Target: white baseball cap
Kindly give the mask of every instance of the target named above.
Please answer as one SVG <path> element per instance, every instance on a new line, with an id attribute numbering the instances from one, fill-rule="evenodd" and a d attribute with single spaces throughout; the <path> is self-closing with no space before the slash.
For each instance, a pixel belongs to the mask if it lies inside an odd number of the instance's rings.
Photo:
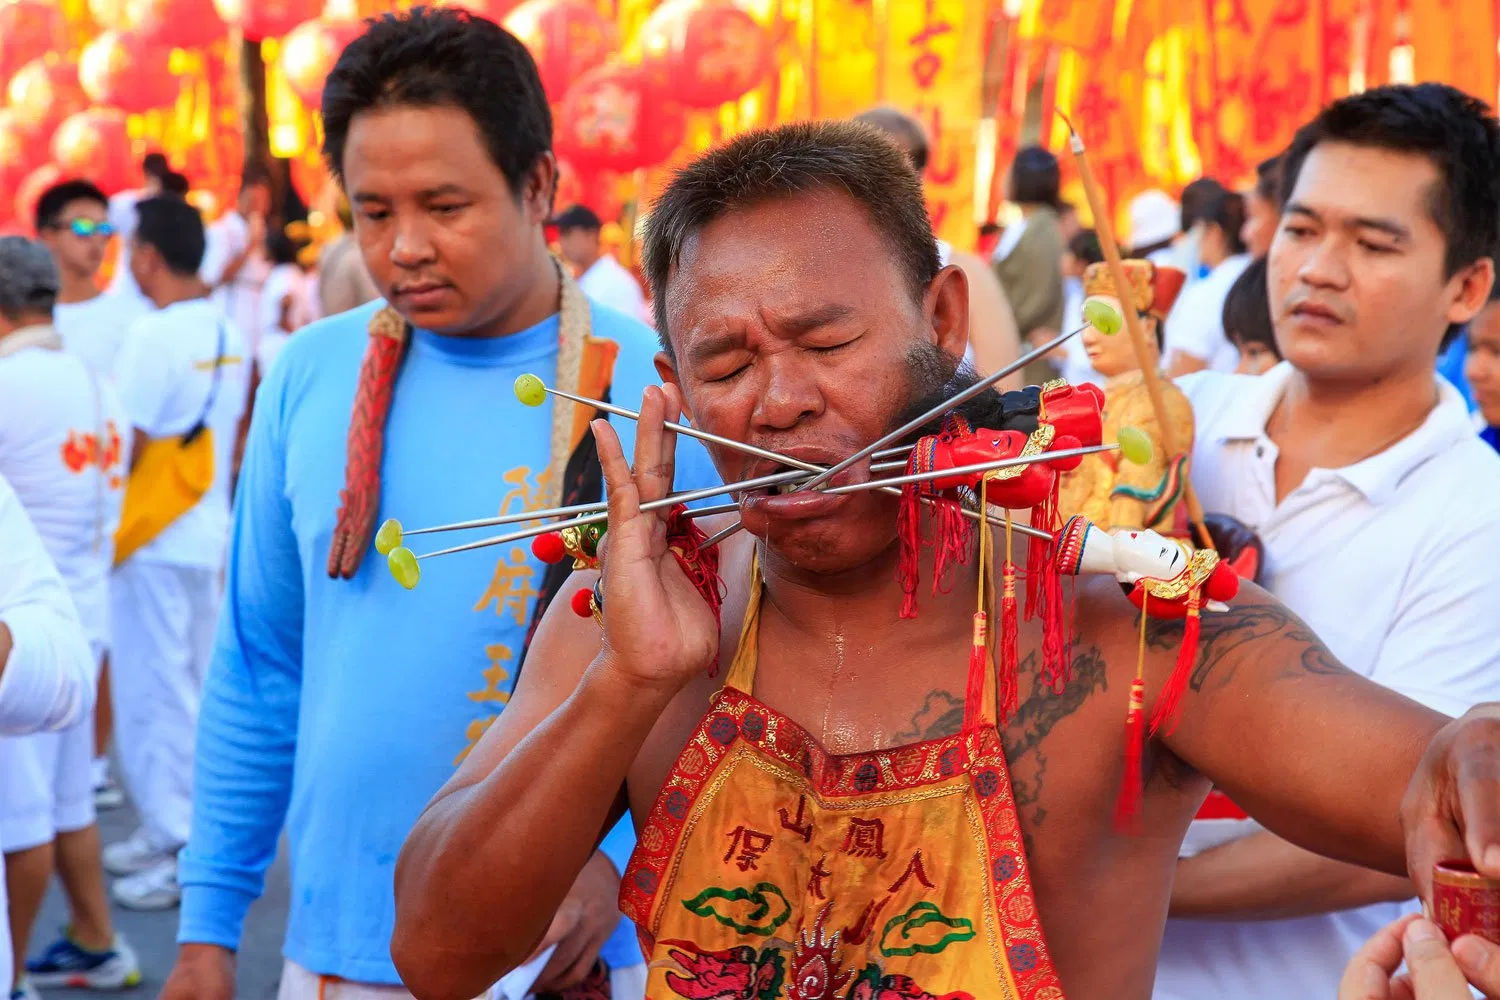
<path id="1" fill-rule="evenodd" d="M 1171 239 L 1180 233 L 1181 211 L 1177 202 L 1158 188 L 1141 193 L 1132 200 L 1129 207 L 1130 227 L 1130 245 L 1137 248 L 1147 246 Z"/>

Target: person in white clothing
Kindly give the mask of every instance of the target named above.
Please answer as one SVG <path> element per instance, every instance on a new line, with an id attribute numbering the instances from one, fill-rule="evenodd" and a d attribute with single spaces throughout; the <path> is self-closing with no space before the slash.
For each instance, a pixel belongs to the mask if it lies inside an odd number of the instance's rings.
<path id="1" fill-rule="evenodd" d="M 67 350 L 81 359 L 91 372 L 109 378 L 125 330 L 131 321 L 151 307 L 139 296 L 101 292 L 95 281 L 116 228 L 109 218 L 109 202 L 96 186 L 87 180 L 68 180 L 46 189 L 37 202 L 36 223 L 38 238 L 52 254 L 60 273 L 61 287 L 51 319 Z"/>
<path id="2" fill-rule="evenodd" d="M 300 246 L 283 232 L 275 232 L 266 239 L 266 250 L 272 266 L 261 292 L 259 303 L 258 327 L 259 331 L 255 357 L 258 378 L 263 379 L 289 336 L 313 320 L 313 296 L 310 279 L 299 261 Z"/>
<path id="3" fill-rule="evenodd" d="M 1208 272 L 1201 280 L 1186 285 L 1167 320 L 1166 370 L 1173 377 L 1206 369 L 1232 373 L 1239 364 L 1239 351 L 1225 334 L 1222 321 L 1223 304 L 1230 288 L 1252 260 L 1241 237 L 1245 217 L 1244 196 L 1217 185 L 1209 190 L 1191 230 L 1195 237 L 1199 259 Z"/>
<path id="4" fill-rule="evenodd" d="M 9 483 L 0 475 L 0 738 L 67 729 L 90 711 L 94 697 L 94 661 L 71 598 L 38 533 Z M 12 984 L 14 972 L 8 921 L 0 920 L 0 983 Z M 0 877 L 0 911 L 9 911 L 4 879 Z M 0 875 L 4 875 L 4 861 L 0 855 Z"/>
<path id="5" fill-rule="evenodd" d="M 1174 246 L 1181 236 L 1181 224 L 1182 208 L 1167 193 L 1157 189 L 1150 189 L 1134 197 L 1129 204 L 1130 229 L 1129 234 L 1130 246 L 1129 257 L 1149 260 L 1160 266 L 1178 266 L 1179 262 Z"/>
<path id="6" fill-rule="evenodd" d="M 1482 309 L 1494 281 L 1494 248 L 1500 233 L 1500 126 L 1479 101 L 1445 85 L 1374 89 L 1335 103 L 1297 134 L 1285 157 L 1286 192 L 1281 223 L 1266 260 L 1276 342 L 1287 360 L 1260 377 L 1204 373 L 1182 379 L 1198 422 L 1191 477 L 1205 510 L 1234 516 L 1259 534 L 1265 549 L 1263 584 L 1316 632 L 1340 662 L 1387 687 L 1449 715 L 1500 697 L 1500 623 L 1493 606 L 1500 589 L 1500 458 L 1476 438 L 1460 395 L 1434 372 L 1440 346 Z M 1408 880 L 1325 859 L 1292 846 L 1246 818 L 1234 803 L 1215 794 L 1200 812 L 1183 845 L 1155 987 L 1155 1000 L 1265 1000 L 1334 996 L 1345 964 L 1366 939 L 1397 916 L 1416 891 Z"/>
<path id="7" fill-rule="evenodd" d="M 252 358 L 258 345 L 260 293 L 271 269 L 265 250 L 268 216 L 273 205 L 269 178 L 262 172 L 247 172 L 242 179 L 236 208 L 217 219 L 207 230 L 204 256 L 198 274 L 212 291 L 214 300 L 221 310 L 249 340 L 247 346 Z"/>
<path id="8" fill-rule="evenodd" d="M 184 202 L 161 197 L 143 202 L 131 258 L 137 281 L 159 309 L 133 323 L 117 361 L 116 384 L 133 429 L 136 461 L 153 440 L 175 438 L 201 425 L 211 435 L 214 467 L 211 485 L 199 500 L 116 568 L 113 585 L 116 738 L 127 786 L 141 815 L 142 827 L 129 838 L 104 849 L 105 868 L 122 877 L 111 889 L 116 901 L 130 908 L 157 909 L 177 904 L 176 854 L 188 837 L 194 734 L 203 675 L 210 653 L 228 536 L 232 453 L 247 397 L 250 365 L 246 346 L 237 327 L 210 299 L 198 273 L 204 249 L 204 228 L 196 209 Z"/>
<path id="9" fill-rule="evenodd" d="M 572 267 L 580 289 L 590 298 L 630 317 L 648 323 L 652 322 L 640 283 L 601 243 L 602 223 L 598 216 L 585 205 L 573 205 L 550 221 L 558 229 L 558 240 L 561 257 Z"/>
<path id="10" fill-rule="evenodd" d="M 50 319 L 60 284 L 58 270 L 45 246 L 20 237 L 0 238 L 0 468 L 43 537 L 48 553 L 67 585 L 96 660 L 102 659 L 109 640 L 108 583 L 126 463 L 123 410 L 112 389 L 64 349 Z M 10 922 L 18 969 L 55 863 L 62 874 L 73 916 L 69 932 L 32 971 L 40 985 L 63 985 L 70 980 L 107 989 L 138 984 L 141 975 L 133 953 L 113 931 L 104 885 L 93 799 L 94 726 L 87 716 L 60 733 L 0 739 L 0 846 L 6 855 Z"/>

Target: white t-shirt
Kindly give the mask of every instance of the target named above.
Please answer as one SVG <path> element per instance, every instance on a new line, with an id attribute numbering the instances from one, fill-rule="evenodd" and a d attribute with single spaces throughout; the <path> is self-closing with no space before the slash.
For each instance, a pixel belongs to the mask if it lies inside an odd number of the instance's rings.
<path id="1" fill-rule="evenodd" d="M 312 301 L 308 278 L 301 268 L 294 264 L 281 264 L 272 268 L 261 290 L 259 299 L 258 318 L 259 335 L 255 356 L 262 379 L 269 370 L 274 360 L 291 333 L 312 322 Z M 282 301 L 290 296 L 288 315 L 292 331 L 282 329 Z"/>
<path id="2" fill-rule="evenodd" d="M 1108 380 L 1094 368 L 1088 356 L 1082 335 L 1075 335 L 1065 345 L 1065 357 L 1062 368 L 1062 377 L 1072 385 L 1091 383 L 1103 387 Z M 1064 306 L 1063 333 L 1079 329 L 1084 325 L 1083 312 L 1084 295 L 1082 279 L 1070 276 L 1064 278 Z"/>
<path id="3" fill-rule="evenodd" d="M 230 318 L 247 339 L 247 347 L 252 358 L 258 345 L 260 326 L 259 304 L 262 287 L 271 269 L 268 260 L 259 251 L 247 258 L 232 280 L 221 285 L 220 279 L 230 261 L 239 255 L 249 243 L 250 233 L 248 221 L 235 210 L 224 215 L 207 228 L 205 254 L 199 270 L 200 277 L 214 289 L 213 297 L 223 314 Z"/>
<path id="4" fill-rule="evenodd" d="M 1228 257 L 1201 280 L 1185 287 L 1167 319 L 1165 330 L 1165 355 L 1169 360 L 1173 352 L 1181 352 L 1206 362 L 1210 371 L 1233 372 L 1239 363 L 1238 349 L 1228 340 L 1223 327 L 1222 316 L 1224 302 L 1231 287 L 1252 260 L 1248 254 Z"/>
<path id="5" fill-rule="evenodd" d="M 119 523 L 125 475 L 129 467 L 130 424 L 115 391 L 107 381 L 90 373 L 80 359 L 65 351 L 31 347 L 0 358 L 0 472 L 9 482 L 43 539 L 48 553 L 67 585 L 88 639 L 105 646 L 109 643 L 108 584 L 113 558 L 113 537 Z"/>
<path id="6" fill-rule="evenodd" d="M 578 286 L 588 297 L 630 317 L 645 322 L 652 322 L 646 311 L 644 295 L 640 285 L 632 273 L 617 261 L 612 254 L 605 252 L 577 280 Z"/>
<path id="7" fill-rule="evenodd" d="M 39 536 L 10 485 L 0 475 L 0 618 L 12 633 L 13 648 L 0 674 L 0 733 L 9 736 L 63 728 L 80 719 L 93 703 L 94 658 L 81 631 L 70 597 Z M 12 982 L 12 947 L 8 920 L 0 920 L 0 984 Z M 0 855 L 0 915 L 8 911 L 3 856 Z"/>
<path id="8" fill-rule="evenodd" d="M 78 303 L 58 303 L 54 308 L 54 326 L 61 337 L 67 350 L 81 359 L 91 372 L 106 378 L 112 378 L 116 358 L 126 330 L 135 319 L 154 308 L 143 296 L 109 292 Z"/>
<path id="9" fill-rule="evenodd" d="M 212 390 L 216 353 L 223 333 L 223 359 L 218 368 L 219 382 L 206 423 L 213 436 L 215 464 L 213 483 L 203 498 L 131 558 L 147 562 L 213 569 L 222 568 L 228 536 L 230 500 L 230 470 L 239 421 L 246 407 L 250 368 L 246 346 L 235 324 L 225 319 L 215 304 L 208 299 L 193 299 L 173 304 L 136 320 L 128 332 L 116 367 L 116 385 L 131 423 L 154 439 L 185 434 L 205 411 Z"/>
<path id="10" fill-rule="evenodd" d="M 1197 428 L 1191 476 L 1205 511 L 1229 514 L 1256 530 L 1265 545 L 1265 579 L 1268 589 L 1305 620 L 1346 667 L 1439 711 L 1457 716 L 1476 703 L 1500 699 L 1500 618 L 1494 610 L 1500 591 L 1500 457 L 1474 436 L 1462 399 L 1453 387 L 1439 378 L 1440 402 L 1416 431 L 1371 458 L 1340 469 L 1315 469 L 1278 505 L 1275 501 L 1276 448 L 1264 428 L 1294 370 L 1286 362 L 1260 377 L 1197 372 L 1178 381 L 1193 405 Z M 1347 959 L 1378 929 L 1416 904 L 1383 903 L 1332 914 L 1287 920 L 1246 922 L 1169 920 L 1153 993 L 1157 1000 L 1278 1000 L 1334 996 Z M 1182 851 L 1187 856 L 1262 829 L 1249 819 L 1194 820 Z"/>

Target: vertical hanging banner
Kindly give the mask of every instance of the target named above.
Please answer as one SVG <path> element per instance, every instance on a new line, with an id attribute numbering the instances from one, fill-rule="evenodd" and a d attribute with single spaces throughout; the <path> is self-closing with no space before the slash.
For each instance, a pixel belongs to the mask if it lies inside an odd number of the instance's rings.
<path id="1" fill-rule="evenodd" d="M 1497 99 L 1497 12 L 1494 0 L 1417 0 L 1409 5 L 1410 27 L 1417 81 L 1439 81 L 1447 83 L 1493 106 Z"/>
<path id="2" fill-rule="evenodd" d="M 938 237 L 966 250 L 976 243 L 974 204 L 976 129 L 981 113 L 985 5 L 983 0 L 905 0 L 889 4 L 883 63 L 885 103 L 917 116 L 930 135 L 931 149 L 925 179 L 928 210 Z"/>

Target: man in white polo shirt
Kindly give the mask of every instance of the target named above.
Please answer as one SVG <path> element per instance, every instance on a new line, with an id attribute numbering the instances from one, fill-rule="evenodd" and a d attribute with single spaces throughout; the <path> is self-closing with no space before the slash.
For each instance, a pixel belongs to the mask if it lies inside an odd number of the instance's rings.
<path id="1" fill-rule="evenodd" d="M 1233 515 L 1260 533 L 1266 552 L 1264 584 L 1311 627 L 1343 664 L 1448 715 L 1500 697 L 1500 502 L 1500 459 L 1477 440 L 1458 393 L 1434 373 L 1440 345 L 1483 307 L 1492 284 L 1500 207 L 1500 126 L 1480 102 L 1444 85 L 1374 89 L 1335 103 L 1300 131 L 1286 154 L 1283 218 L 1268 258 L 1272 316 L 1284 363 L 1259 377 L 1202 373 L 1182 380 L 1198 422 L 1192 477 L 1206 510 Z M 1223 798 L 1211 797 L 1184 844 L 1157 976 L 1155 1000 L 1332 998 L 1349 957 L 1415 894 L 1410 882 L 1308 854 L 1261 829 Z"/>
<path id="2" fill-rule="evenodd" d="M 133 455 L 140 456 L 152 440 L 176 438 L 201 424 L 212 435 L 213 467 L 211 486 L 194 504 L 116 568 L 113 584 L 113 660 L 117 742 L 127 787 L 141 815 L 142 827 L 133 836 L 104 850 L 105 868 L 122 877 L 111 889 L 117 903 L 136 909 L 161 909 L 177 904 L 176 853 L 186 843 L 191 823 L 191 772 L 198 707 L 216 620 L 229 527 L 231 456 L 247 400 L 249 369 L 246 346 L 235 326 L 208 297 L 208 288 L 198 275 L 204 252 L 204 228 L 197 210 L 182 200 L 164 197 L 142 201 L 130 259 L 137 283 L 158 308 L 132 324 L 118 358 L 114 379 L 134 431 Z"/>
<path id="3" fill-rule="evenodd" d="M 61 282 L 54 260 L 44 245 L 19 237 L 0 238 L 0 473 L 12 484 L 68 588 L 97 663 L 109 642 L 109 576 L 128 454 L 124 413 L 113 389 L 68 351 L 51 322 Z M 69 930 L 30 971 L 41 986 L 83 985 L 117 989 L 140 982 L 139 968 L 128 946 L 114 934 L 105 890 L 93 799 L 94 730 L 87 715 L 64 731 L 0 740 L 0 846 L 6 854 L 14 947 L 23 954 L 55 864 L 63 875 L 72 917 Z"/>
<path id="4" fill-rule="evenodd" d="M 65 729 L 86 715 L 94 703 L 93 660 L 72 601 L 37 532 L 8 482 L 0 475 L 0 738 Z M 8 922 L 0 919 L 0 982 L 8 993 L 13 980 L 12 951 Z M 0 915 L 8 911 L 4 877 L 0 877 Z M 0 876 L 4 875 L 4 863 L 0 859 Z"/>

